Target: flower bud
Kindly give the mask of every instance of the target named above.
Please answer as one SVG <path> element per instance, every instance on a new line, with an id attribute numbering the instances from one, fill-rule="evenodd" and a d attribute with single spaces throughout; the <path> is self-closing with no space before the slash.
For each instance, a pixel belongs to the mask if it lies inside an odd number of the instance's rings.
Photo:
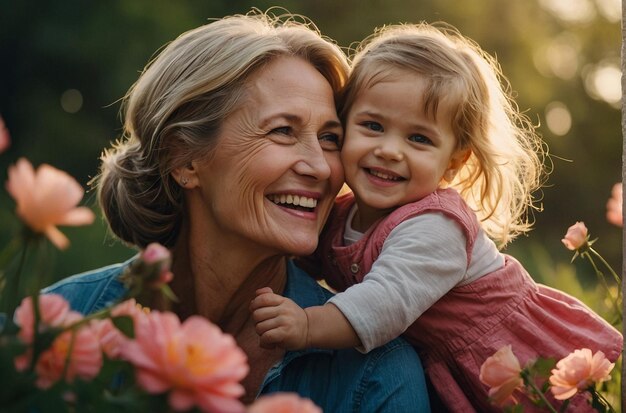
<path id="1" fill-rule="evenodd" d="M 566 248 L 573 251 L 580 249 L 585 246 L 588 242 L 588 230 L 583 222 L 575 222 L 577 223 L 569 227 L 567 232 L 565 236 L 562 241 Z"/>

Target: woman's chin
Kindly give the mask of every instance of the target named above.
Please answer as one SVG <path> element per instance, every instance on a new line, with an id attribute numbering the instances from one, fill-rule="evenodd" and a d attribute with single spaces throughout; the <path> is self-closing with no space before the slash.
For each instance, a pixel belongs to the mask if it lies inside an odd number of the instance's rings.
<path id="1" fill-rule="evenodd" d="M 298 240 L 292 240 L 292 241 L 287 249 L 289 255 L 298 256 L 307 256 L 313 254 L 317 247 L 318 243 L 317 236 L 313 236 L 312 239 Z"/>

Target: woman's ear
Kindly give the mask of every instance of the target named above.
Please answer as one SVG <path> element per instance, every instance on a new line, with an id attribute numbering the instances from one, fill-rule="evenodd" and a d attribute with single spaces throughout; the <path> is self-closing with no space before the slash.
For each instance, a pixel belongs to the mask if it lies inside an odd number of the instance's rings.
<path id="1" fill-rule="evenodd" d="M 468 148 L 466 149 L 460 149 L 455 152 L 452 156 L 449 163 L 448 167 L 444 173 L 443 178 L 448 184 L 452 182 L 458 172 L 463 166 L 470 156 L 472 151 Z"/>
<path id="2" fill-rule="evenodd" d="M 189 189 L 196 187 L 198 184 L 198 179 L 197 172 L 192 162 L 184 166 L 178 167 L 173 170 L 171 174 L 172 176 L 182 188 Z"/>

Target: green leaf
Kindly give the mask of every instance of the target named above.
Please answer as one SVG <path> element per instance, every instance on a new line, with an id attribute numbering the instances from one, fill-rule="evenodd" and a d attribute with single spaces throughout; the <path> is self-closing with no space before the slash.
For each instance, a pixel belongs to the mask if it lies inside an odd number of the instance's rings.
<path id="1" fill-rule="evenodd" d="M 520 404 L 515 404 L 515 405 L 503 407 L 505 408 L 503 409 L 505 413 L 523 413 L 524 411 L 524 407 Z"/>
<path id="2" fill-rule="evenodd" d="M 178 303 L 180 301 L 179 300 L 175 294 L 169 286 L 170 285 L 165 284 L 160 287 L 161 292 L 164 296 L 171 301 Z"/>
<path id="3" fill-rule="evenodd" d="M 539 377 L 548 378 L 551 374 L 551 370 L 555 368 L 556 362 L 555 358 L 545 358 L 539 357 L 531 367 L 531 372 L 534 376 Z"/>
<path id="4" fill-rule="evenodd" d="M 129 316 L 123 315 L 125 316 L 121 316 L 113 317 L 111 319 L 116 328 L 120 330 L 123 334 L 129 338 L 134 338 L 134 324 L 133 319 Z"/>

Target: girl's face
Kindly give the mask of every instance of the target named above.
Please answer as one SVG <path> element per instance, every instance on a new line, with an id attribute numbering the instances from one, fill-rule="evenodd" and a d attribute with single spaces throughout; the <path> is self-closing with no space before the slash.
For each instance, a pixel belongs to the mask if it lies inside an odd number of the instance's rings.
<path id="1" fill-rule="evenodd" d="M 335 109 L 332 88 L 325 78 L 309 63 L 294 57 L 280 57 L 266 65 L 248 80 L 243 102 L 237 110 L 224 120 L 214 150 L 206 159 L 192 162 L 197 178 L 197 193 L 201 198 L 195 219 L 210 223 L 219 237 L 220 246 L 246 249 L 250 255 L 254 252 L 302 255 L 312 253 L 317 245 L 318 236 L 332 206 L 335 197 L 343 182 L 343 172 L 340 161 L 339 149 L 344 133 Z"/>
<path id="2" fill-rule="evenodd" d="M 359 92 L 347 116 L 345 139 L 341 154 L 346 180 L 355 194 L 359 209 L 359 219 L 354 225 L 363 231 L 375 221 L 397 207 L 419 200 L 436 190 L 444 180 L 451 181 L 457 170 L 465 160 L 466 151 L 455 151 L 457 141 L 452 130 L 452 118 L 443 100 L 439 105 L 435 120 L 425 112 L 423 96 L 426 83 L 422 76 L 408 71 L 394 68 L 382 79 Z"/>

